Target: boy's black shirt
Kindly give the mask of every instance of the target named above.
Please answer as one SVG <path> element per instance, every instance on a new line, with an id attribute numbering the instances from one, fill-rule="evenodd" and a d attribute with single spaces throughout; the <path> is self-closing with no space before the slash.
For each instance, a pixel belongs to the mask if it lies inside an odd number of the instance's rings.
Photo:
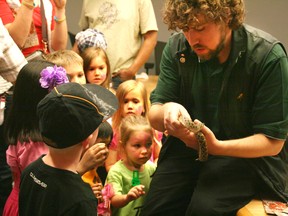
<path id="1" fill-rule="evenodd" d="M 19 216 L 38 215 L 44 216 L 53 215 L 53 216 L 60 215 L 90 215 L 88 216 L 97 215 L 97 200 L 94 195 L 90 186 L 82 181 L 81 176 L 70 171 L 54 168 L 49 166 L 44 163 L 41 157 L 27 167 L 23 172 L 21 176 L 19 199 Z"/>

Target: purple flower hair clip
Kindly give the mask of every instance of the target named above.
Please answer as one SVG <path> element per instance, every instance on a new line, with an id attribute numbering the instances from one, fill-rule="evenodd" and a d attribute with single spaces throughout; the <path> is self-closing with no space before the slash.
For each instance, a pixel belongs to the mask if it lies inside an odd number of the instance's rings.
<path id="1" fill-rule="evenodd" d="M 39 79 L 42 88 L 48 88 L 49 92 L 50 91 L 55 87 L 58 85 L 69 82 L 69 80 L 67 76 L 66 71 L 63 67 L 59 66 L 59 67 L 55 65 L 54 67 L 50 66 L 49 66 L 42 70 L 40 74 L 41 76 L 40 81 Z"/>

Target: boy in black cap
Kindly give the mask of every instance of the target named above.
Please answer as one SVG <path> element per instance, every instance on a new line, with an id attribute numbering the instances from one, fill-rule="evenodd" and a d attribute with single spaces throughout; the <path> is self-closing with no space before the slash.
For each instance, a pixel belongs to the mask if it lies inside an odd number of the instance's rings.
<path id="1" fill-rule="evenodd" d="M 25 169 L 21 177 L 21 181 L 19 199 L 19 215 L 42 215 L 97 215 L 97 201 L 89 185 L 83 182 L 80 175 L 76 172 L 76 168 L 83 152 L 88 147 L 90 143 L 95 143 L 98 132 L 98 126 L 115 112 L 118 107 L 117 99 L 111 92 L 98 85 L 89 84 L 81 85 L 77 83 L 68 83 L 55 87 L 38 105 L 37 112 L 39 116 L 39 120 L 40 128 L 43 138 L 49 149 L 49 153 L 41 157 Z"/>

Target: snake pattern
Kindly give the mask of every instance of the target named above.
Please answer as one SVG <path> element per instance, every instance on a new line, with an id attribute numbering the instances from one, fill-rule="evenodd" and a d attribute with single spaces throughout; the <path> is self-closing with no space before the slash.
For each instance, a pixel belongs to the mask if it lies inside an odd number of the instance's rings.
<path id="1" fill-rule="evenodd" d="M 208 158 L 208 150 L 206 141 L 205 137 L 201 131 L 204 125 L 203 123 L 199 124 L 197 124 L 190 119 L 186 118 L 180 113 L 178 119 L 180 122 L 182 124 L 189 130 L 194 133 L 195 133 L 199 146 L 198 153 L 198 160 L 201 161 L 206 161 Z"/>

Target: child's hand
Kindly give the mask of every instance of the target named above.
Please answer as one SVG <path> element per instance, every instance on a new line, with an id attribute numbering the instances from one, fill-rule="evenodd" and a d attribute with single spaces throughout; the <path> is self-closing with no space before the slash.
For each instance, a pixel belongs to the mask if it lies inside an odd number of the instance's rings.
<path id="1" fill-rule="evenodd" d="M 106 143 L 98 143 L 94 145 L 90 147 L 89 147 L 82 157 L 79 164 L 78 165 L 77 169 L 78 173 L 82 175 L 83 174 L 87 171 L 99 166 L 103 165 L 105 161 L 108 156 L 108 150 L 105 144 Z"/>
<path id="2" fill-rule="evenodd" d="M 102 191 L 102 187 L 101 183 L 97 183 L 92 186 L 92 190 L 94 194 L 97 199 L 102 199 L 102 194 L 101 189 Z"/>
<path id="3" fill-rule="evenodd" d="M 92 146 L 90 147 L 89 148 L 88 150 L 94 151 L 94 159 L 93 157 L 96 167 L 104 165 L 104 163 L 107 158 L 109 153 L 108 148 L 107 148 L 105 143 L 97 143 Z"/>
<path id="4" fill-rule="evenodd" d="M 127 199 L 129 202 L 136 199 L 145 194 L 144 187 L 146 186 L 142 185 L 138 185 L 136 186 L 135 186 L 132 188 L 130 190 L 126 196 L 127 196 Z"/>
<path id="5" fill-rule="evenodd" d="M 144 187 L 146 186 L 142 185 L 137 185 L 130 189 L 131 190 L 127 193 L 129 194 L 116 194 L 111 197 L 111 205 L 116 208 L 121 208 L 125 206 L 130 202 L 136 199 L 145 194 Z"/>

